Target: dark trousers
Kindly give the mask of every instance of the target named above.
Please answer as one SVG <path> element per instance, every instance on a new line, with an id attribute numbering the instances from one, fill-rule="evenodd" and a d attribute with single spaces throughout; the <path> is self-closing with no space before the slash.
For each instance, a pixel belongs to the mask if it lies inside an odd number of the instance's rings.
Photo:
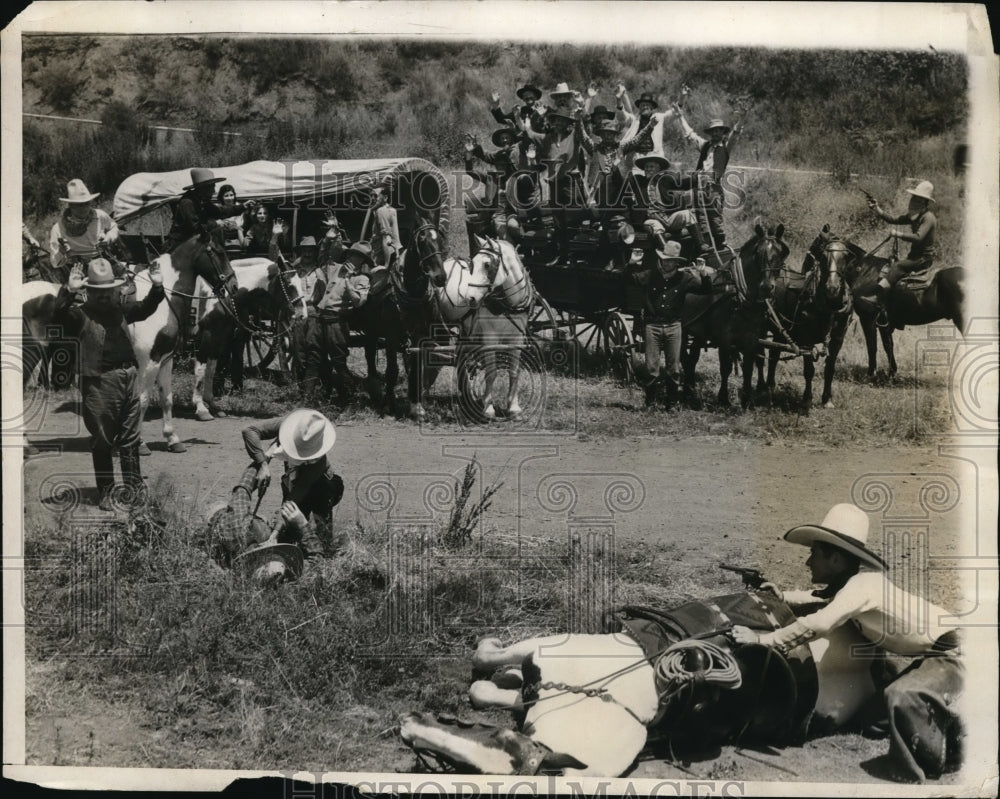
<path id="1" fill-rule="evenodd" d="M 696 191 L 696 205 L 695 209 L 703 237 L 707 243 L 714 244 L 715 248 L 719 248 L 725 245 L 726 237 L 723 225 L 723 210 L 724 198 L 721 186 L 705 177 L 701 177 L 700 189 Z"/>
<path id="2" fill-rule="evenodd" d="M 335 473 L 324 458 L 320 463 L 300 465 L 282 477 L 282 501 L 294 501 L 308 522 L 304 530 L 287 525 L 279 532 L 278 542 L 297 544 L 307 557 L 324 555 L 326 549 L 320 535 L 328 539 L 332 536 L 331 524 L 333 508 L 340 502 L 344 492 L 343 479 Z"/>
<path id="3" fill-rule="evenodd" d="M 352 392 L 347 364 L 348 352 L 348 327 L 346 322 L 339 319 L 327 318 L 316 316 L 308 320 L 304 337 L 305 343 L 305 375 L 303 383 L 303 391 L 306 397 L 314 395 L 321 386 L 325 395 L 333 389 L 337 390 L 339 400 L 344 403 L 350 399 Z"/>
<path id="4" fill-rule="evenodd" d="M 98 491 L 103 497 L 114 484 L 112 452 L 114 447 L 118 446 L 124 480 L 127 487 L 136 494 L 132 499 L 138 501 L 142 483 L 139 467 L 138 447 L 140 442 L 140 412 L 137 377 L 137 370 L 135 366 L 110 370 L 96 377 L 81 378 L 82 414 L 84 423 L 91 436 L 92 457 Z"/>
<path id="5" fill-rule="evenodd" d="M 923 270 L 929 268 L 933 262 L 932 258 L 913 259 L 902 259 L 888 265 L 887 269 L 884 276 L 892 288 L 902 277 L 913 272 Z"/>

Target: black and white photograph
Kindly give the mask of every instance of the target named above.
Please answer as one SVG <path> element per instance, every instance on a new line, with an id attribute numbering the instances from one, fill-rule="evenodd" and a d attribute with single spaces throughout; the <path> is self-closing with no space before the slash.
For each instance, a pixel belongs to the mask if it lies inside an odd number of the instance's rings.
<path id="1" fill-rule="evenodd" d="M 333 785 L 371 794 L 998 796 L 998 389 L 1000 385 L 1000 72 L 984 4 L 617 2 L 82 1 L 30 3 L 3 28 L 2 388 L 5 783 L 57 787 L 220 791 L 237 782 L 259 792 L 312 797 Z"/>

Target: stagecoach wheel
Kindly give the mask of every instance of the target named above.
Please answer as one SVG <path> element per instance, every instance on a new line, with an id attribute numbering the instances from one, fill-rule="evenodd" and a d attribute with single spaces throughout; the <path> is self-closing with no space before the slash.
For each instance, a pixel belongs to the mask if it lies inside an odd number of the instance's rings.
<path id="1" fill-rule="evenodd" d="M 602 320 L 599 339 L 599 348 L 604 354 L 615 378 L 624 383 L 634 382 L 635 374 L 632 359 L 636 350 L 635 341 L 630 325 L 621 313 L 614 311 L 607 314 Z"/>
<path id="2" fill-rule="evenodd" d="M 566 361 L 562 346 L 557 349 L 554 345 L 556 341 L 564 343 L 565 336 L 559 325 L 559 318 L 548 302 L 540 295 L 536 295 L 535 302 L 529 314 L 528 325 L 529 336 L 524 365 L 530 368 L 546 369 L 550 366 L 558 366 Z"/>
<path id="3" fill-rule="evenodd" d="M 289 329 L 283 325 L 275 326 L 269 323 L 264 323 L 259 326 L 265 330 L 265 335 L 252 335 L 246 345 L 244 353 L 244 365 L 250 369 L 256 369 L 261 377 L 266 377 L 269 370 L 274 364 L 284 377 L 288 378 L 293 367 L 290 356 L 292 350 Z"/>

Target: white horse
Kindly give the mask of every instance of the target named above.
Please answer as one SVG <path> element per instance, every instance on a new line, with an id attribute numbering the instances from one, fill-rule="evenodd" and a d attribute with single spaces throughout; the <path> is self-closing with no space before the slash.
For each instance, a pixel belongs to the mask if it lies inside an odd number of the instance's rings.
<path id="1" fill-rule="evenodd" d="M 246 315 L 277 319 L 287 314 L 294 315 L 296 319 L 305 319 L 308 313 L 302 280 L 294 271 L 282 272 L 273 261 L 262 257 L 230 261 L 238 288 L 232 303 L 221 304 L 208 282 L 199 277 L 195 287 L 197 328 L 195 335 L 197 341 L 192 398 L 197 420 L 210 421 L 216 416 L 226 415 L 215 406 L 214 381 L 218 358 L 230 349 L 237 326 L 246 324 Z"/>
<path id="2" fill-rule="evenodd" d="M 213 259 L 196 237 L 176 247 L 172 254 L 163 255 L 156 259 L 162 272 L 166 299 L 148 319 L 129 325 L 132 342 L 139 368 L 140 419 L 144 419 L 154 382 L 158 388 L 163 417 L 162 432 L 170 452 L 181 453 L 187 450 L 174 429 L 173 417 L 172 368 L 174 354 L 182 331 L 189 325 L 190 311 L 197 279 L 203 278 L 218 292 L 232 293 L 235 278 L 228 260 L 220 255 Z M 152 284 L 145 269 L 136 273 L 136 300 L 141 300 L 149 293 Z M 140 452 L 148 455 L 148 449 L 143 442 Z"/>
<path id="3" fill-rule="evenodd" d="M 496 638 L 481 641 L 473 658 L 474 668 L 488 673 L 501 668 L 491 679 L 474 681 L 469 691 L 471 705 L 477 709 L 506 708 L 523 718 L 520 732 L 461 722 L 414 712 L 401 717 L 400 736 L 419 754 L 426 751 L 481 773 L 534 774 L 543 769 L 562 769 L 566 775 L 615 777 L 625 773 L 646 745 L 649 724 L 673 721 L 672 737 L 689 736 L 692 743 L 710 745 L 696 721 L 699 703 L 730 702 L 720 707 L 723 719 L 731 717 L 741 737 L 752 723 L 765 732 L 776 717 L 791 715 L 791 703 L 804 728 L 810 717 L 822 718 L 828 730 L 848 722 L 875 693 L 868 659 L 856 655 L 850 647 L 864 642 L 859 633 L 846 625 L 809 645 L 818 683 L 813 706 L 803 701 L 813 696 L 802 690 L 796 698 L 767 696 L 772 689 L 779 692 L 782 656 L 758 646 L 755 653 L 715 644 L 701 636 L 676 641 L 658 658 L 651 658 L 630 634 L 568 634 L 540 637 L 504 646 Z M 770 708 L 771 721 L 752 720 L 762 707 Z M 748 663 L 756 663 L 759 682 L 750 685 Z M 750 720 L 745 723 L 734 708 L 745 709 L 749 697 Z"/>
<path id="4" fill-rule="evenodd" d="M 477 236 L 476 243 L 479 249 L 469 261 L 451 258 L 445 261 L 446 284 L 436 290 L 438 311 L 446 322 L 458 324 L 460 328 L 457 364 L 461 394 L 467 403 L 479 404 L 473 384 L 475 372 L 482 366 L 486 375 L 481 400 L 483 417 L 488 420 L 496 419 L 493 391 L 497 371 L 496 355 L 503 352 L 509 359 L 509 382 L 507 404 L 509 417 L 515 418 L 522 413 L 518 395 L 518 378 L 521 362 L 521 352 L 527 340 L 528 330 L 528 315 L 535 298 L 534 287 L 514 246 L 505 240 L 484 239 Z"/>

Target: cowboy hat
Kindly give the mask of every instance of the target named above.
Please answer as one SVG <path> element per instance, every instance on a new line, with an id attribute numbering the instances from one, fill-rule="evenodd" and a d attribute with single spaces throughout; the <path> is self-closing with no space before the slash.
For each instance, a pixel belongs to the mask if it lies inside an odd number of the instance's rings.
<path id="1" fill-rule="evenodd" d="M 499 141 L 504 135 L 510 137 L 511 141 L 515 141 L 519 133 L 515 128 L 505 127 L 495 130 L 491 136 L 491 140 L 494 145 L 500 147 L 506 146 Z"/>
<path id="2" fill-rule="evenodd" d="M 640 95 L 638 99 L 635 102 L 636 107 L 641 103 L 645 102 L 651 104 L 655 108 L 659 106 L 652 94 L 647 92 Z"/>
<path id="3" fill-rule="evenodd" d="M 906 189 L 907 192 L 913 196 L 925 199 L 929 202 L 936 202 L 932 196 L 934 185 L 930 182 L 925 180 L 918 183 L 916 187 L 912 189 Z"/>
<path id="4" fill-rule="evenodd" d="M 308 247 L 318 247 L 317 243 L 314 237 L 310 236 L 304 236 L 299 242 L 296 249 L 300 249 Z"/>
<path id="5" fill-rule="evenodd" d="M 90 202 L 101 195 L 98 193 L 91 193 L 81 179 L 72 179 L 67 184 L 66 197 L 59 198 L 61 201 L 72 204 L 85 203 Z"/>
<path id="6" fill-rule="evenodd" d="M 352 254 L 356 255 L 362 258 L 369 267 L 374 268 L 375 264 L 372 255 L 372 247 L 366 242 L 360 241 L 350 246 L 344 253 L 344 258 L 348 257 Z"/>
<path id="7" fill-rule="evenodd" d="M 606 119 L 614 119 L 615 115 L 615 112 L 610 110 L 604 105 L 597 105 L 590 115 L 592 121 L 596 122 L 603 118 Z"/>
<path id="8" fill-rule="evenodd" d="M 536 99 L 540 99 L 542 95 L 541 90 L 533 84 L 527 83 L 518 89 L 515 93 L 522 100 L 526 99 L 524 95 L 530 92 L 534 94 Z"/>
<path id="9" fill-rule="evenodd" d="M 111 289 L 123 285 L 126 281 L 120 278 L 116 278 L 110 262 L 102 258 L 95 258 L 90 261 L 87 267 L 87 276 L 83 284 L 83 288 L 94 289 Z"/>
<path id="10" fill-rule="evenodd" d="M 571 96 L 577 93 L 573 90 L 571 90 L 566 82 L 561 82 L 549 93 L 549 97 Z"/>
<path id="11" fill-rule="evenodd" d="M 656 255 L 660 261 L 668 261 L 675 260 L 684 262 L 684 259 L 680 257 L 681 249 L 680 243 L 675 240 L 671 239 L 665 242 L 662 249 L 656 248 Z"/>
<path id="12" fill-rule="evenodd" d="M 713 118 L 710 122 L 703 130 L 703 132 L 708 133 L 715 129 L 721 129 L 725 132 L 728 132 L 732 129 L 724 123 L 722 119 L 718 118 Z"/>
<path id="13" fill-rule="evenodd" d="M 802 525 L 791 529 L 785 533 L 784 539 L 792 543 L 810 546 L 816 542 L 821 542 L 840 549 L 857 558 L 863 563 L 876 569 L 884 571 L 888 568 L 886 562 L 878 555 L 868 549 L 869 518 L 865 512 L 854 504 L 842 503 L 832 507 L 820 525 Z"/>
<path id="14" fill-rule="evenodd" d="M 271 583 L 280 581 L 283 577 L 288 576 L 292 579 L 297 579 L 303 571 L 304 559 L 301 550 L 293 544 L 281 543 L 265 543 L 251 547 L 233 559 L 233 571 L 246 575 L 252 575 L 258 582 Z"/>
<path id="15" fill-rule="evenodd" d="M 212 170 L 205 168 L 191 168 L 190 173 L 191 185 L 184 187 L 183 191 L 187 191 L 205 185 L 211 185 L 217 183 L 224 182 L 227 178 L 216 178 Z"/>
<path id="16" fill-rule="evenodd" d="M 659 163 L 663 169 L 669 168 L 670 162 L 665 157 L 654 154 L 650 154 L 645 156 L 635 159 L 634 165 L 642 169 L 644 168 L 646 163 L 654 161 Z"/>
<path id="17" fill-rule="evenodd" d="M 618 124 L 612 119 L 605 119 L 596 125 L 596 131 L 601 134 L 606 133 L 613 133 L 617 134 L 620 132 Z"/>
<path id="18" fill-rule="evenodd" d="M 321 412 L 309 409 L 302 409 L 291 412 L 281 423 L 278 434 L 278 441 L 285 456 L 293 461 L 303 461 L 315 459 L 323 456 L 332 448 L 336 439 L 335 427 Z"/>

